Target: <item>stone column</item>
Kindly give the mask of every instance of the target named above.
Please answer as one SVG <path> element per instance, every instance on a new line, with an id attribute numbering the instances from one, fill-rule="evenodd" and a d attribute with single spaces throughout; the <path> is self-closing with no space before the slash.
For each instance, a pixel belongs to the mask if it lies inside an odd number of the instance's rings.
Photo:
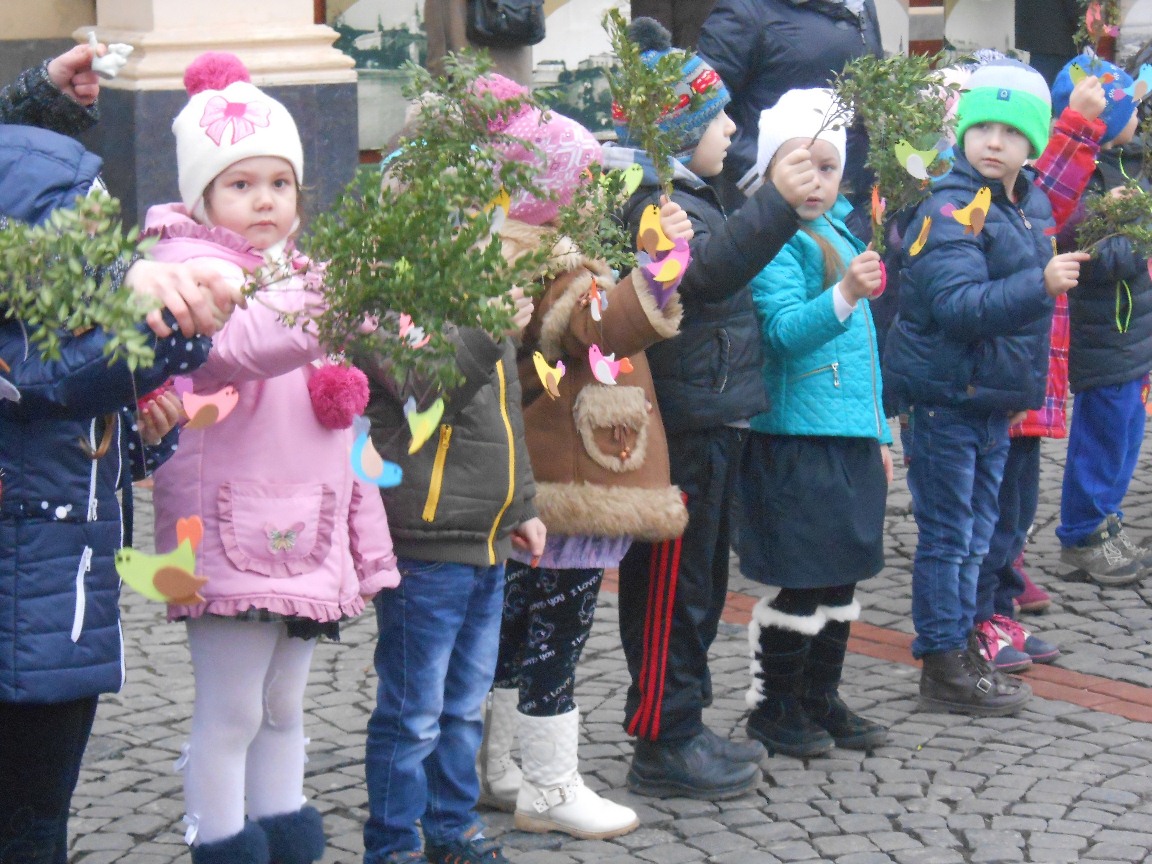
<path id="1" fill-rule="evenodd" d="M 934 54 L 943 49 L 945 30 L 945 0 L 908 0 L 909 26 L 908 54 Z"/>
<path id="2" fill-rule="evenodd" d="M 322 209 L 351 178 L 358 162 L 356 77 L 351 59 L 331 46 L 337 35 L 330 27 L 313 24 L 313 0 L 235 0 L 205 3 L 188 0 L 98 0 L 96 31 L 102 42 L 123 42 L 135 46 L 127 66 L 101 89 L 102 122 L 86 138 L 86 143 L 105 159 L 104 177 L 112 193 L 122 200 L 126 222 L 142 221 L 148 205 L 179 200 L 172 121 L 187 99 L 181 78 L 186 67 L 202 51 L 232 51 L 244 61 L 255 84 L 283 103 L 294 117 L 303 139 L 308 213 Z M 73 34 L 78 41 L 86 40 L 90 27 L 81 27 Z"/>

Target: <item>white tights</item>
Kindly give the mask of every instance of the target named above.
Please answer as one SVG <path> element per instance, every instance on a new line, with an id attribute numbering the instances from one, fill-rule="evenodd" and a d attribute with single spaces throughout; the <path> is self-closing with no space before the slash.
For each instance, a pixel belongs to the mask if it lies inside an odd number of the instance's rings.
<path id="1" fill-rule="evenodd" d="M 196 844 L 231 838 L 244 828 L 246 802 L 250 819 L 298 811 L 302 805 L 304 768 L 303 701 L 315 639 L 288 638 L 283 622 L 253 622 L 207 616 L 186 621 L 195 681 L 195 697 L 184 782 L 186 809 Z"/>

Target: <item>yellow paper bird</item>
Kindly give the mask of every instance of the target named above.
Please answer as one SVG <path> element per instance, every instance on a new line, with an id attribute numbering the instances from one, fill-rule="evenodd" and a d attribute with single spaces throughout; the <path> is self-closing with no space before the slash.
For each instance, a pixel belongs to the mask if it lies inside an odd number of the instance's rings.
<path id="1" fill-rule="evenodd" d="M 415 454 L 431 436 L 436 429 L 444 412 L 445 405 L 442 398 L 437 398 L 427 410 L 417 411 L 415 398 L 410 396 L 404 407 L 404 411 L 409 427 L 411 435 L 411 440 L 408 450 L 409 455 Z"/>
<path id="2" fill-rule="evenodd" d="M 637 247 L 654 258 L 660 252 L 671 250 L 675 244 L 663 231 L 660 220 L 660 209 L 655 205 L 649 205 L 643 209 L 638 231 L 637 242 Z"/>
<path id="3" fill-rule="evenodd" d="M 920 253 L 924 247 L 928 238 L 932 222 L 931 216 L 925 216 L 919 233 L 916 239 L 909 248 L 908 253 L 910 257 L 914 257 Z"/>
<path id="4" fill-rule="evenodd" d="M 208 582 L 207 578 L 195 575 L 196 563 L 196 551 L 203 537 L 203 525 L 199 515 L 177 520 L 176 529 L 178 544 L 176 549 L 166 554 L 152 555 L 130 548 L 119 549 L 115 557 L 115 567 L 122 580 L 139 593 L 149 599 L 182 605 L 203 602 L 203 597 L 197 592 Z"/>
<path id="5" fill-rule="evenodd" d="M 958 222 L 966 227 L 965 234 L 978 235 L 984 227 L 986 216 L 991 204 L 992 196 L 990 187 L 982 187 L 976 194 L 971 202 L 963 208 L 957 209 L 952 205 L 946 205 L 942 210 L 943 215 L 950 216 Z"/>
<path id="6" fill-rule="evenodd" d="M 556 400 L 559 396 L 558 385 L 560 380 L 566 372 L 566 367 L 562 360 L 558 360 L 555 367 L 549 366 L 541 351 L 534 351 L 533 360 L 536 371 L 546 391 L 551 398 Z"/>

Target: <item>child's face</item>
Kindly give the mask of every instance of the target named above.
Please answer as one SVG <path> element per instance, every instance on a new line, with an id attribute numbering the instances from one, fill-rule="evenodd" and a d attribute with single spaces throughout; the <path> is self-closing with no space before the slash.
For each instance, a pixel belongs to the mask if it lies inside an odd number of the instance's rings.
<path id="1" fill-rule="evenodd" d="M 712 120 L 694 151 L 691 159 L 686 166 L 701 179 L 719 175 L 723 167 L 724 160 L 732 138 L 737 127 L 723 110 Z"/>
<path id="2" fill-rule="evenodd" d="M 1002 181 L 1010 191 L 1015 184 L 1016 179 L 1031 151 L 1031 143 L 1017 128 L 999 122 L 975 123 L 964 132 L 964 153 L 971 165 L 985 178 Z"/>
<path id="3" fill-rule="evenodd" d="M 1138 112 L 1134 110 L 1127 123 L 1120 133 L 1111 140 L 1106 146 L 1122 146 L 1131 142 L 1135 136 L 1139 121 Z"/>
<path id="4" fill-rule="evenodd" d="M 290 163 L 280 157 L 260 156 L 247 158 L 234 163 L 216 176 L 204 194 L 206 211 L 213 224 L 233 231 L 242 236 L 258 250 L 264 250 L 286 239 L 293 230 L 297 216 L 297 186 L 294 171 Z"/>
<path id="5" fill-rule="evenodd" d="M 779 148 L 773 158 L 774 165 L 789 154 L 800 148 L 808 148 L 817 176 L 818 186 L 795 211 L 803 221 L 809 221 L 817 218 L 829 210 L 837 200 L 843 172 L 843 168 L 839 153 L 835 146 L 826 140 L 803 137 L 786 140 Z"/>

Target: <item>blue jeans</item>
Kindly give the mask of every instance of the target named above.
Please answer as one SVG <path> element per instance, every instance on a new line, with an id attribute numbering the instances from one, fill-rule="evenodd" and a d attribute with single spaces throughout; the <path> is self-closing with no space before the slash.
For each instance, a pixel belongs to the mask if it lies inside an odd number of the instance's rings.
<path id="1" fill-rule="evenodd" d="M 997 497 L 1009 446 L 1008 416 L 972 417 L 950 408 L 916 406 L 911 414 L 911 454 L 907 477 L 919 534 L 913 567 L 912 610 L 916 636 L 911 646 L 914 657 L 964 647 L 974 623 L 978 574 L 999 514 Z"/>
<path id="2" fill-rule="evenodd" d="M 1012 566 L 1026 544 L 1028 532 L 1037 512 L 1040 474 L 1040 438 L 1035 436 L 1019 436 L 1011 439 L 998 497 L 998 519 L 978 579 L 975 622 L 983 622 L 998 614 L 1014 618 L 1013 601 L 1024 591 L 1024 581 Z"/>
<path id="3" fill-rule="evenodd" d="M 503 597 L 504 566 L 475 566 L 401 558 L 398 565 L 403 578 L 397 588 L 380 592 L 375 601 L 379 633 L 374 660 L 379 681 L 377 705 L 369 721 L 365 765 L 370 814 L 364 829 L 365 864 L 381 864 L 391 852 L 421 849 L 418 819 L 427 843 L 447 843 L 482 825 L 474 810 L 479 792 L 475 761 L 481 740 L 483 703 L 492 683 L 497 657 Z"/>
<path id="4" fill-rule="evenodd" d="M 1061 523 L 1055 531 L 1063 546 L 1074 546 L 1084 541 L 1111 515 L 1123 516 L 1120 508 L 1135 470 L 1144 436 L 1146 417 L 1142 393 L 1145 379 L 1141 377 L 1131 382 L 1083 390 L 1076 395 L 1069 433 L 1061 500 Z"/>

